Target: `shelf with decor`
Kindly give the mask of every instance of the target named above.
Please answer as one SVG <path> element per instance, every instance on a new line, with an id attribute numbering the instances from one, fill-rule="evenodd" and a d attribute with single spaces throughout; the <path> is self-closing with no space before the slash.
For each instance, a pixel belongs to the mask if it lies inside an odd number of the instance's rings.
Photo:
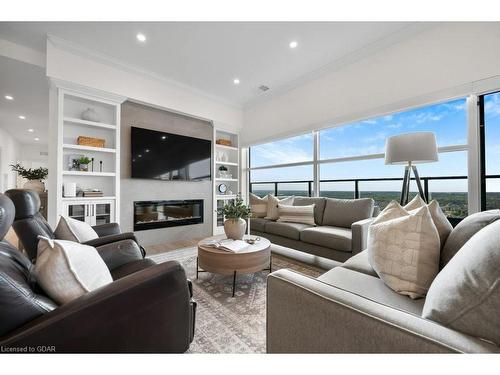
<path id="1" fill-rule="evenodd" d="M 66 82 L 55 81 L 54 85 L 57 91 L 57 98 L 53 113 L 57 113 L 57 168 L 56 179 L 57 183 L 53 198 L 57 203 L 52 215 L 52 223 L 57 220 L 57 215 L 73 216 L 79 220 L 85 221 L 90 223 L 119 222 L 120 178 L 120 113 L 121 103 L 126 99 L 116 95 L 86 88 L 78 87 Z M 95 192 L 94 196 L 82 196 L 82 191 L 91 191 Z"/>
<path id="2" fill-rule="evenodd" d="M 239 140 L 239 134 L 232 131 L 226 130 L 216 125 L 214 128 L 214 152 L 213 189 L 214 193 L 213 200 L 214 213 L 213 220 L 213 235 L 224 234 L 224 219 L 221 215 L 217 213 L 217 209 L 223 207 L 223 205 L 231 202 L 235 200 L 240 190 L 240 179 Z"/>

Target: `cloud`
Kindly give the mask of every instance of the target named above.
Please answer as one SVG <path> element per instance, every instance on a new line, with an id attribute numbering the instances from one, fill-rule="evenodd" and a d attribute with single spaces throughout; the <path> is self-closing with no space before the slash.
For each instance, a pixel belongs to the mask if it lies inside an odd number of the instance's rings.
<path id="1" fill-rule="evenodd" d="M 310 160 L 312 160 L 312 153 L 298 147 L 291 143 L 280 141 L 278 146 L 277 142 L 273 142 L 255 147 L 256 154 L 261 161 L 258 165 L 268 165 L 292 163 Z"/>
<path id="2" fill-rule="evenodd" d="M 389 124 L 385 126 L 385 128 L 390 129 L 398 129 L 402 127 L 402 124 L 400 123 L 391 123 L 393 124 Z"/>
<path id="3" fill-rule="evenodd" d="M 383 132 L 378 132 L 372 136 L 368 137 L 362 139 L 363 142 L 368 143 L 377 142 L 375 141 L 385 140 L 387 137 L 387 133 Z"/>
<path id="4" fill-rule="evenodd" d="M 393 115 L 387 115 L 383 117 L 384 121 L 392 121 L 393 117 Z"/>
<path id="5" fill-rule="evenodd" d="M 367 120 L 363 120 L 362 123 L 370 124 L 372 125 L 377 123 L 377 120 L 371 119 Z"/>
<path id="6" fill-rule="evenodd" d="M 486 116 L 490 116 L 495 117 L 500 116 L 500 93 L 496 93 L 486 97 L 485 108 L 485 112 Z"/>

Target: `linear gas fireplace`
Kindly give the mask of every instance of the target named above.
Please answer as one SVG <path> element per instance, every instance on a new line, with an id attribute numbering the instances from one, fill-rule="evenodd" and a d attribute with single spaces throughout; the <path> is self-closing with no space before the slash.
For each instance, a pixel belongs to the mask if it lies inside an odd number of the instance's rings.
<path id="1" fill-rule="evenodd" d="M 134 202 L 134 231 L 153 229 L 176 226 L 189 225 L 203 223 L 203 200 L 160 200 L 158 201 L 138 201 Z"/>

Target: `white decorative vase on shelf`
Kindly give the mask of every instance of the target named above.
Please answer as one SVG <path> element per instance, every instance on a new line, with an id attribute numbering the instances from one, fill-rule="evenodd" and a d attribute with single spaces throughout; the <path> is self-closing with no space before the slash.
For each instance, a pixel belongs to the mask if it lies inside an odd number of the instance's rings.
<path id="1" fill-rule="evenodd" d="M 83 111 L 81 116 L 83 120 L 91 121 L 96 122 L 100 122 L 100 120 L 99 116 L 95 110 L 95 109 L 92 108 L 88 108 L 84 111 Z"/>
<path id="2" fill-rule="evenodd" d="M 245 220 L 241 218 L 237 219 L 226 219 L 224 222 L 224 230 L 227 238 L 235 240 L 242 240 L 245 233 L 247 224 Z"/>
<path id="3" fill-rule="evenodd" d="M 43 193 L 45 190 L 45 186 L 43 182 L 38 180 L 28 180 L 23 186 L 24 190 L 25 189 L 33 190 L 39 193 Z"/>

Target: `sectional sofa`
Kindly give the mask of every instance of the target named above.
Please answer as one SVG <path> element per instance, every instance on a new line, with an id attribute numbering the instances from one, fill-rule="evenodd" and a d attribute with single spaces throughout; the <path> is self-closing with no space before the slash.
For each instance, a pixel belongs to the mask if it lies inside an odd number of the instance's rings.
<path id="1" fill-rule="evenodd" d="M 265 237 L 275 244 L 294 249 L 318 256 L 342 262 L 359 253 L 366 247 L 368 228 L 374 217 L 379 211 L 372 198 L 352 199 L 345 199 L 301 197 L 295 197 L 292 205 L 301 206 L 314 204 L 314 216 L 315 226 L 304 224 L 274 221 L 263 218 L 252 218 L 250 222 L 251 234 Z"/>
<path id="2" fill-rule="evenodd" d="M 500 337 L 498 310 L 500 303 L 498 284 L 500 253 L 500 210 L 493 210 L 471 215 L 454 229 L 454 237 L 449 236 L 447 242 L 464 243 L 440 272 L 433 283 L 442 284 L 437 296 L 444 301 L 442 306 L 450 305 L 453 317 L 444 319 L 448 324 L 432 320 L 425 316 L 428 301 L 431 305 L 437 301 L 430 297 L 415 299 L 397 293 L 384 284 L 370 264 L 367 249 L 361 252 L 315 279 L 287 269 L 278 270 L 269 275 L 267 282 L 267 353 L 500 353 L 500 346 L 486 339 L 479 338 L 487 330 L 491 336 Z M 447 259 L 442 249 L 441 259 Z"/>

